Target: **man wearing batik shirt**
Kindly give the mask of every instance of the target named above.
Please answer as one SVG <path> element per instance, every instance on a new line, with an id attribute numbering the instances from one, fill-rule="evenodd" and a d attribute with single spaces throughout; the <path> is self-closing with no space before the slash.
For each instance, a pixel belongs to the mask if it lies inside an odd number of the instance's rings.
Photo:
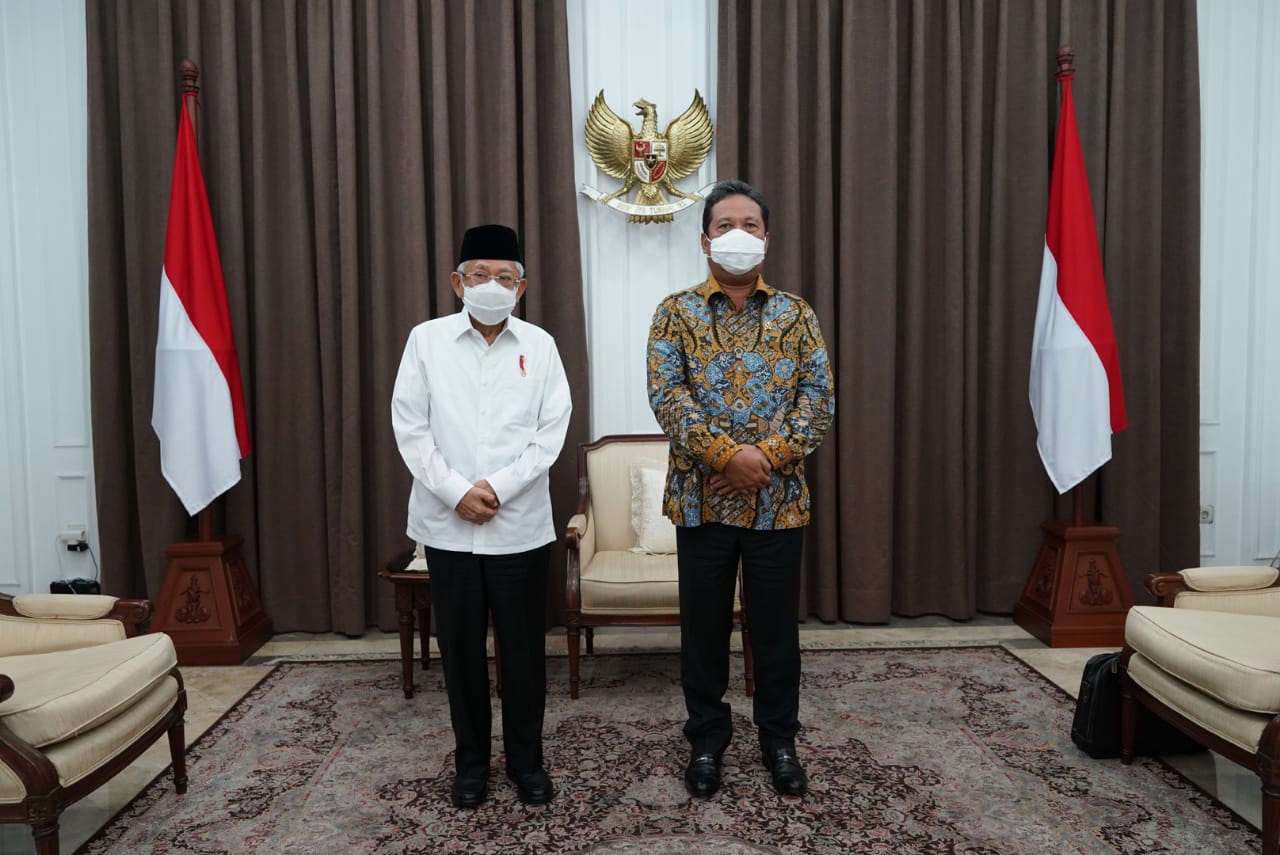
<path id="1" fill-rule="evenodd" d="M 691 796 L 708 797 L 720 786 L 721 759 L 732 735 L 730 707 L 725 701 L 734 591 L 741 562 L 744 603 L 753 646 L 756 684 L 753 709 L 763 760 L 780 795 L 802 795 L 808 780 L 796 752 L 800 671 L 798 623 L 800 556 L 810 503 L 803 461 L 819 444 L 834 419 L 834 389 L 825 346 L 813 310 L 798 296 L 773 289 L 760 276 L 768 243 L 768 209 L 760 193 L 742 181 L 718 183 L 705 199 L 701 245 L 711 273 L 704 283 L 666 297 L 655 312 L 649 336 L 647 368 L 649 402 L 671 445 L 664 512 L 676 524 L 681 612 L 681 676 L 688 717 L 684 732 L 692 747 L 684 781 Z"/>

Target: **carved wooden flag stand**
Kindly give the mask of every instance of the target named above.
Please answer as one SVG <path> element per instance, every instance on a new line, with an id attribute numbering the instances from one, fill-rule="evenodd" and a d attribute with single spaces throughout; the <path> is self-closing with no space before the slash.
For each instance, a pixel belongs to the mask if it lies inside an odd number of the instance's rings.
<path id="1" fill-rule="evenodd" d="M 175 644 L 180 665 L 228 665 L 241 663 L 272 637 L 272 621 L 263 609 L 241 553 L 242 538 L 236 534 L 213 538 L 203 533 L 206 510 L 202 512 L 200 541 L 173 543 L 165 549 L 169 562 L 152 628 L 169 634 Z"/>
<path id="2" fill-rule="evenodd" d="M 271 637 L 273 629 L 271 620 L 263 608 L 241 553 L 242 538 L 237 535 L 214 536 L 212 506 L 200 510 L 198 521 L 198 541 L 173 543 L 165 549 L 169 562 L 151 629 L 169 634 L 175 644 L 179 665 L 228 665 L 241 663 Z M 180 65 L 184 93 L 198 93 L 198 71 L 194 63 L 185 59 Z M 195 99 L 185 96 L 194 130 L 196 126 Z"/>
<path id="3" fill-rule="evenodd" d="M 1133 602 L 1131 590 L 1115 544 L 1120 532 L 1117 527 L 1083 523 L 1083 487 L 1078 485 L 1072 489 L 1073 521 L 1049 520 L 1042 523 L 1044 538 L 1037 558 L 1014 612 L 1014 622 L 1051 647 L 1122 647 L 1125 617 Z"/>

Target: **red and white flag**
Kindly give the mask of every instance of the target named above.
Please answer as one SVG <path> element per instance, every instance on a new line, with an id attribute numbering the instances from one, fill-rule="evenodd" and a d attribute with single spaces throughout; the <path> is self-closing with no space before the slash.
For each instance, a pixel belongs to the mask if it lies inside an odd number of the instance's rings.
<path id="1" fill-rule="evenodd" d="M 1091 200 L 1075 118 L 1070 77 L 1061 78 L 1061 113 L 1058 125 L 1030 374 L 1030 401 L 1038 432 L 1037 447 L 1048 474 L 1060 494 L 1070 490 L 1111 458 L 1111 435 L 1127 426 L 1116 339 L 1107 298 Z"/>
<path id="2" fill-rule="evenodd" d="M 193 130 L 184 99 L 179 124 L 161 281 L 152 424 L 161 444 L 161 470 L 190 515 L 195 515 L 241 479 L 240 460 L 250 452 L 248 425 L 223 276 Z"/>

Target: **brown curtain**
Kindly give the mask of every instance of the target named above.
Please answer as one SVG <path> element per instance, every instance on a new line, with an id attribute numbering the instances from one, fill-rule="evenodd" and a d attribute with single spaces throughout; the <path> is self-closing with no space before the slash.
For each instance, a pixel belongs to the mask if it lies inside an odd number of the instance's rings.
<path id="1" fill-rule="evenodd" d="M 572 448 L 588 437 L 588 377 L 573 167 L 566 12 L 563 1 L 477 0 L 468 3 L 348 0 L 201 2 L 197 0 L 86 2 L 89 85 L 89 207 L 92 418 L 104 579 L 113 593 L 158 596 L 166 565 L 164 546 L 195 531 L 158 470 L 158 444 L 150 426 L 159 280 L 179 102 L 178 62 L 189 57 L 200 66 L 199 142 L 227 286 L 251 424 L 253 454 L 243 462 L 243 479 L 222 500 L 226 529 L 246 537 L 245 557 L 277 630 L 363 632 L 367 625 L 396 626 L 391 598 L 373 574 L 389 556 L 410 545 L 404 531 L 410 477 L 396 449 L 390 425 L 390 394 L 403 346 L 414 323 L 458 309 L 447 278 L 465 227 L 494 220 L 515 226 L 525 240 L 529 287 L 519 312 L 555 335 L 571 382 L 575 411 L 564 453 L 551 478 L 557 520 L 569 518 L 576 487 Z M 552 618 L 562 609 L 563 561 L 555 561 L 548 600 Z"/>
<path id="2" fill-rule="evenodd" d="M 717 170 L 755 183 L 771 202 L 770 282 L 811 300 L 823 325 L 837 377 L 837 424 L 811 464 L 815 512 L 806 547 L 804 612 L 825 619 L 883 622 L 892 614 L 971 618 L 977 611 L 1010 612 L 1022 590 L 1041 541 L 1041 520 L 1070 517 L 1069 497 L 1057 497 L 1039 461 L 1028 397 L 1028 376 L 1058 99 L 1055 50 L 1065 42 L 1076 48 L 1075 100 L 1119 346 L 1130 427 L 1113 439 L 1113 460 L 1088 482 L 1088 515 L 1120 528 L 1119 552 L 1138 600 L 1145 574 L 1198 564 L 1199 114 L 1195 2 L 1130 3 L 1104 0 L 815 0 L 799 3 L 720 0 Z"/>

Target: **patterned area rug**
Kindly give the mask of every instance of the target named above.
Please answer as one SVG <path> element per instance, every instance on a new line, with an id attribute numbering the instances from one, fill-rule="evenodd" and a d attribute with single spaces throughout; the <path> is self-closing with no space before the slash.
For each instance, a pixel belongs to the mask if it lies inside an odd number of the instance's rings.
<path id="1" fill-rule="evenodd" d="M 810 773 L 811 791 L 801 799 L 774 795 L 760 761 L 738 667 L 730 691 L 737 736 L 725 757 L 724 787 L 709 800 L 692 801 L 681 784 L 687 749 L 680 732 L 684 717 L 675 654 L 584 656 L 580 700 L 568 699 L 565 659 L 550 658 L 545 752 L 558 794 L 548 807 L 529 808 L 517 801 L 495 738 L 490 800 L 477 811 L 457 811 L 449 803 L 453 743 L 438 668 L 418 673 L 415 698 L 402 698 L 397 661 L 282 663 L 189 750 L 189 794 L 178 798 L 165 776 L 154 782 L 79 851 L 91 853 L 197 853 L 262 851 L 276 853 L 778 853 L 1246 853 L 1260 848 L 1258 832 L 1158 761 L 1094 761 L 1077 750 L 1068 739 L 1072 704 L 1066 695 L 1001 647 L 967 647 L 805 652 L 800 753 Z"/>

